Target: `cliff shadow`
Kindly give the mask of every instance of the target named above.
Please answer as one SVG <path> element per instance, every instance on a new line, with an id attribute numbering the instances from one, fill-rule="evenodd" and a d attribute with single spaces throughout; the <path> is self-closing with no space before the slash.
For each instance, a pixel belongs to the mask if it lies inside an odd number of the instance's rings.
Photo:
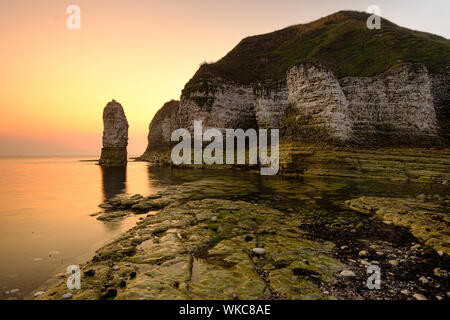
<path id="1" fill-rule="evenodd" d="M 119 194 L 124 193 L 126 190 L 127 170 L 127 166 L 113 167 L 106 167 L 100 166 L 102 175 L 102 187 L 103 195 L 105 200 L 110 199 L 114 197 Z"/>

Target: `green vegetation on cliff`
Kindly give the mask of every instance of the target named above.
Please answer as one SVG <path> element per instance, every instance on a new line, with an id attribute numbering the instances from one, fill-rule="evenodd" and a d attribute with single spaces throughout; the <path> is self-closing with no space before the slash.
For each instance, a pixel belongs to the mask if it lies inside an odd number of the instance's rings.
<path id="1" fill-rule="evenodd" d="M 383 18 L 380 30 L 369 30 L 366 25 L 369 14 L 361 12 L 347 11 L 341 11 L 310 23 L 291 26 L 281 30 L 266 34 L 249 37 L 244 39 L 222 59 L 212 64 L 203 64 L 186 86 L 184 92 L 188 94 L 197 89 L 201 90 L 205 80 L 210 79 L 212 75 L 242 83 L 251 83 L 268 80 L 283 80 L 289 67 L 297 63 L 309 61 L 319 63 L 331 69 L 338 77 L 355 76 L 373 76 L 379 74 L 400 63 L 411 62 L 420 62 L 425 64 L 431 72 L 436 73 L 450 65 L 450 40 L 432 34 L 410 30 L 399 26 Z"/>

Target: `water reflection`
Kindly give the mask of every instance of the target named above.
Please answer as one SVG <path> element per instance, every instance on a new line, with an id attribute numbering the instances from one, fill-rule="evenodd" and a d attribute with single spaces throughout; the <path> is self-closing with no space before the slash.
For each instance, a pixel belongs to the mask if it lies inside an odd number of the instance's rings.
<path id="1" fill-rule="evenodd" d="M 101 168 L 102 176 L 102 191 L 103 189 L 104 200 L 110 199 L 114 197 L 119 194 L 124 193 L 126 190 L 127 170 L 127 166 L 121 167 L 108 167 L 98 166 Z"/>

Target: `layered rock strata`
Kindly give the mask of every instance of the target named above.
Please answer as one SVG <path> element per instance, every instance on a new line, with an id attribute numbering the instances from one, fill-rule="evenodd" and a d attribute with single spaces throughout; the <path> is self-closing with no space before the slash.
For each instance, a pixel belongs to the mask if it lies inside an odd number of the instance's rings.
<path id="1" fill-rule="evenodd" d="M 428 145 L 439 143 L 437 118 L 432 93 L 432 78 L 424 64 L 405 64 L 394 68 L 379 76 L 373 77 L 348 77 L 340 80 L 341 89 L 347 100 L 348 115 L 351 122 L 353 139 L 360 144 L 381 145 L 395 145 L 408 144 Z"/>
<path id="2" fill-rule="evenodd" d="M 286 82 L 277 82 L 276 84 L 268 83 L 254 86 L 254 103 L 255 115 L 259 128 L 261 129 L 282 128 L 284 124 L 284 113 L 286 108 L 289 92 Z"/>
<path id="3" fill-rule="evenodd" d="M 167 129 L 184 128 L 192 130 L 194 120 L 203 120 L 203 127 L 225 128 L 260 129 L 279 128 L 282 140 L 301 144 L 367 146 L 373 147 L 388 146 L 437 146 L 448 140 L 449 102 L 449 73 L 431 75 L 423 64 L 401 64 L 376 77 L 347 77 L 339 79 L 329 70 L 321 65 L 310 63 L 302 63 L 292 67 L 287 71 L 286 81 L 259 83 L 252 85 L 240 85 L 215 77 L 203 81 L 201 86 L 196 87 L 188 84 L 182 94 L 180 104 L 170 112 L 166 112 L 167 106 L 163 107 L 164 121 L 158 113 L 150 127 L 149 144 L 146 152 L 170 149 L 170 140 Z"/>
<path id="4" fill-rule="evenodd" d="M 128 123 L 123 108 L 120 103 L 113 100 L 107 104 L 103 111 L 103 121 L 104 125 L 103 138 L 103 146 L 100 159 L 99 164 L 103 166 L 125 166 L 127 163 L 128 128 Z"/>
<path id="5" fill-rule="evenodd" d="M 257 128 L 257 123 L 255 114 L 253 86 L 241 85 L 218 78 L 213 78 L 202 83 L 202 86 L 191 88 L 186 88 L 183 92 L 181 98 L 180 107 L 177 114 L 178 127 L 193 130 L 193 120 L 203 120 L 203 127 L 212 127 L 220 129 L 233 128 Z"/>
<path id="6" fill-rule="evenodd" d="M 163 105 L 163 106 L 156 114 L 151 122 L 149 126 L 148 143 L 148 147 L 146 151 L 157 150 L 166 150 L 170 149 L 171 145 L 171 132 L 177 128 L 177 114 L 179 107 L 180 103 L 179 101 L 171 100 Z"/>
<path id="7" fill-rule="evenodd" d="M 287 81 L 289 89 L 288 104 L 285 116 L 285 124 L 287 128 L 286 134 L 294 138 L 309 141 L 317 141 L 317 139 L 335 141 L 348 141 L 351 135 L 352 125 L 349 118 L 349 105 L 336 77 L 333 73 L 320 65 L 308 64 L 302 64 L 297 66 L 293 66 L 287 73 Z"/>
<path id="8" fill-rule="evenodd" d="M 438 121 L 440 129 L 440 136 L 443 138 L 447 145 L 450 145 L 450 69 L 448 66 L 447 69 L 440 73 L 433 76 L 431 86 L 431 91 Z"/>

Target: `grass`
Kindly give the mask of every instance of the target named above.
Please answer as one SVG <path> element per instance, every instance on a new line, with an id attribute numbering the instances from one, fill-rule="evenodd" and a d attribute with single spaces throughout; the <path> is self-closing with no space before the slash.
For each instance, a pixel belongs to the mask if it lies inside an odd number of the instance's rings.
<path id="1" fill-rule="evenodd" d="M 303 62 L 317 62 L 331 69 L 338 78 L 349 76 L 373 76 L 384 72 L 397 64 L 409 62 L 413 63 L 418 62 L 424 63 L 432 73 L 437 73 L 450 65 L 450 40 L 439 36 L 407 29 L 394 24 L 386 19 L 382 19 L 381 30 L 369 30 L 366 26 L 366 22 L 369 15 L 361 12 L 347 11 L 341 11 L 307 24 L 291 26 L 281 30 L 266 34 L 249 37 L 244 39 L 222 59 L 215 63 L 202 65 L 192 79 L 186 85 L 182 95 L 188 96 L 195 91 L 206 92 L 214 90 L 213 75 L 244 84 L 253 84 L 258 82 L 275 81 L 285 80 L 286 72 L 292 65 Z"/>

